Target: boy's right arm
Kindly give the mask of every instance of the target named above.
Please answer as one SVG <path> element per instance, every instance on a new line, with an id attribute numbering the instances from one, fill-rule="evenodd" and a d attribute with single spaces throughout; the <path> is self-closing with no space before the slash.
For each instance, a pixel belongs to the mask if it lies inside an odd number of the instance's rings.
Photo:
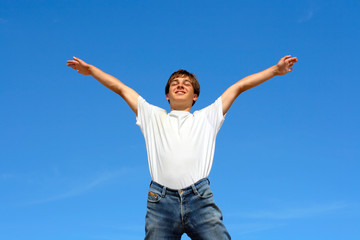
<path id="1" fill-rule="evenodd" d="M 66 65 L 76 70 L 81 74 L 86 75 L 91 75 L 102 84 L 111 90 L 118 94 L 126 101 L 129 106 L 134 112 L 137 116 L 137 105 L 139 94 L 135 91 L 129 87 L 124 84 L 116 78 L 104 72 L 96 67 L 89 64 L 78 58 L 73 57 L 74 60 L 68 60 Z"/>

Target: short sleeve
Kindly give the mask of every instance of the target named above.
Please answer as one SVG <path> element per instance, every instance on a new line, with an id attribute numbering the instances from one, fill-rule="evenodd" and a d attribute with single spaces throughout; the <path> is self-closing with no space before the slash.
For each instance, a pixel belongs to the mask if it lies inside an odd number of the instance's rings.
<path id="1" fill-rule="evenodd" d="M 146 124 L 150 121 L 148 120 L 152 118 L 151 117 L 153 110 L 154 106 L 146 102 L 147 101 L 140 96 L 138 98 L 138 106 L 136 120 L 136 124 L 141 128 L 142 132 L 143 130 L 146 126 Z"/>
<path id="2" fill-rule="evenodd" d="M 198 112 L 207 116 L 206 117 L 209 123 L 213 126 L 216 133 L 219 131 L 225 119 L 225 115 L 223 115 L 222 102 L 222 100 L 220 96 L 214 103 L 203 109 Z"/>

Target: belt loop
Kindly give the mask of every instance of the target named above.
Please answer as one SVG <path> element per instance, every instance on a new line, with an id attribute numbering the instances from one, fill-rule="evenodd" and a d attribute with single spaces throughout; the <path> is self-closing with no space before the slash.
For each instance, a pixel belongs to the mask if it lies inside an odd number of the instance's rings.
<path id="1" fill-rule="evenodd" d="M 206 178 L 208 182 L 209 186 L 210 185 L 210 181 L 209 178 Z"/>
<path id="2" fill-rule="evenodd" d="M 150 185 L 154 182 L 152 181 L 151 181 L 149 186 L 152 186 Z"/>
<path id="3" fill-rule="evenodd" d="M 191 186 L 194 193 L 196 196 L 198 193 L 198 192 L 194 184 L 191 185 Z"/>
<path id="4" fill-rule="evenodd" d="M 162 192 L 162 196 L 161 194 L 162 198 L 164 198 L 166 194 L 166 188 L 167 187 L 163 186 Z"/>

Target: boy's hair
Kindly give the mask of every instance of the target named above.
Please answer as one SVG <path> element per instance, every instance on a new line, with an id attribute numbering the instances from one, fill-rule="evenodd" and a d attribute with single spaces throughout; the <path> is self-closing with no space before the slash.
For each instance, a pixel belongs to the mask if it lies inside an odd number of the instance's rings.
<path id="1" fill-rule="evenodd" d="M 195 74 L 189 72 L 183 69 L 179 69 L 179 70 L 173 73 L 172 74 L 168 80 L 168 81 L 165 87 L 165 94 L 167 95 L 169 92 L 170 84 L 172 80 L 178 77 L 188 77 L 190 80 L 194 90 L 194 92 L 198 97 L 200 94 L 200 85 L 197 79 Z M 194 100 L 192 106 L 196 103 L 195 102 Z M 170 104 L 170 101 L 169 102 Z"/>

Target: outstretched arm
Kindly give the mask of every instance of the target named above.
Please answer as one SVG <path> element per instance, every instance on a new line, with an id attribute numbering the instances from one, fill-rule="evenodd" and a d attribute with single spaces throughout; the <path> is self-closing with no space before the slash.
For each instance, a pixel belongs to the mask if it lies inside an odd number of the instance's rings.
<path id="1" fill-rule="evenodd" d="M 66 65 L 78 71 L 78 73 L 85 75 L 91 75 L 102 84 L 108 88 L 121 96 L 127 103 L 132 110 L 137 114 L 137 102 L 139 94 L 129 87 L 124 84 L 116 78 L 104 72 L 96 67 L 92 65 L 88 64 L 79 58 L 73 57 L 74 60 L 68 60 Z"/>
<path id="2" fill-rule="evenodd" d="M 282 58 L 281 58 L 279 62 L 275 65 L 263 71 L 246 77 L 242 79 L 227 89 L 222 95 L 223 114 L 225 115 L 237 97 L 243 92 L 249 89 L 259 85 L 275 76 L 279 75 L 283 75 L 287 73 L 292 71 L 292 66 L 297 62 L 297 58 L 288 55 Z"/>

